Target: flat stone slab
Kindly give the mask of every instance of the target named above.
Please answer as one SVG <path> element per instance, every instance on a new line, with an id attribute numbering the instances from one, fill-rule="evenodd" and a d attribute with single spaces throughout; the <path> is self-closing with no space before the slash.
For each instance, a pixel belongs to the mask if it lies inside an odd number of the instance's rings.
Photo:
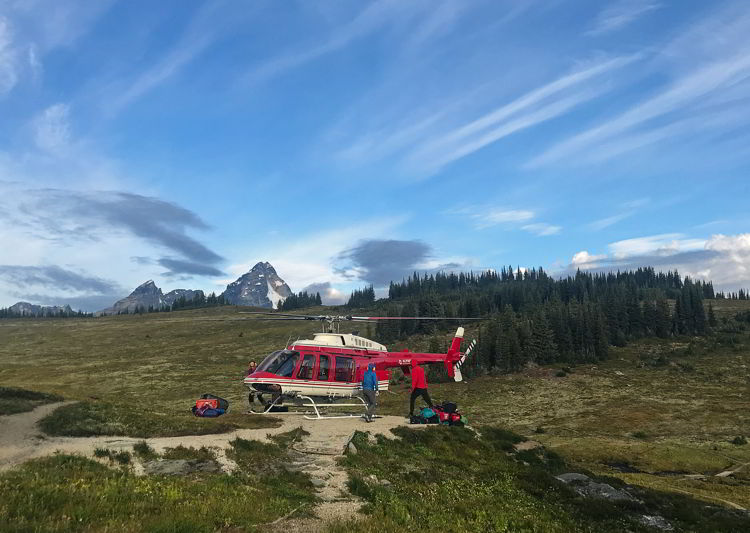
<path id="1" fill-rule="evenodd" d="M 565 473 L 557 476 L 555 478 L 565 483 L 576 482 L 585 482 L 591 480 L 588 476 L 578 473 Z"/>
<path id="2" fill-rule="evenodd" d="M 213 461 L 183 460 L 184 459 L 174 460 L 159 459 L 161 460 L 147 461 L 143 466 L 145 474 L 156 475 L 185 475 L 198 472 L 202 472 L 217 473 L 221 472 L 221 467 L 217 462 Z"/>

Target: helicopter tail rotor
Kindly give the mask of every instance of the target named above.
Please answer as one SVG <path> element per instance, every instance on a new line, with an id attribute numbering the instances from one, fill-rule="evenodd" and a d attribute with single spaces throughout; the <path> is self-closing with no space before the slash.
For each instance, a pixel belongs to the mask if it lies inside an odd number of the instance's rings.
<path id="1" fill-rule="evenodd" d="M 453 377 L 455 382 L 461 382 L 463 379 L 461 368 L 467 358 L 475 347 L 476 341 L 472 340 L 467 349 L 462 355 L 460 351 L 461 341 L 463 340 L 464 328 L 459 327 L 454 337 L 449 350 L 447 354 L 446 363 L 450 364 L 449 373 Z"/>

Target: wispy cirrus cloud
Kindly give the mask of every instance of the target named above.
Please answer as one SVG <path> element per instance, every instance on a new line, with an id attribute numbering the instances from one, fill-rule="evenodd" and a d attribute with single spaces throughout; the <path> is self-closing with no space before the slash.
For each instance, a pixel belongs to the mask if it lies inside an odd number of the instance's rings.
<path id="1" fill-rule="evenodd" d="M 560 233 L 562 229 L 561 226 L 544 223 L 535 223 L 522 226 L 521 229 L 525 230 L 538 236 L 547 236 L 556 235 Z"/>
<path id="2" fill-rule="evenodd" d="M 650 202 L 650 198 L 645 197 L 622 203 L 619 207 L 620 212 L 594 221 L 588 224 L 587 227 L 592 230 L 597 231 L 607 228 L 635 215 L 641 207 L 645 206 Z"/>
<path id="3" fill-rule="evenodd" d="M 125 107 L 176 76 L 217 41 L 228 36 L 250 20 L 252 9 L 232 9 L 231 3 L 223 0 L 201 4 L 173 46 L 157 60 L 134 76 L 125 76 L 110 85 L 105 91 L 106 97 L 103 103 L 105 110 L 111 114 L 116 114 Z"/>
<path id="4" fill-rule="evenodd" d="M 448 164 L 468 156 L 505 138 L 569 113 L 576 108 L 597 98 L 611 88 L 610 81 L 613 74 L 641 57 L 635 54 L 582 63 L 566 74 L 525 92 L 500 105 L 480 113 L 467 120 L 468 108 L 476 107 L 476 96 L 471 89 L 449 101 L 431 104 L 429 113 L 418 106 L 395 122 L 376 126 L 371 130 L 360 131 L 342 148 L 336 150 L 337 155 L 349 163 L 397 155 L 406 174 L 425 177 L 435 174 Z"/>
<path id="5" fill-rule="evenodd" d="M 441 0 L 437 1 L 416 0 L 411 2 L 402 2 L 395 0 L 377 0 L 368 4 L 349 19 L 339 19 L 337 24 L 325 31 L 310 43 L 300 44 L 284 53 L 278 54 L 257 65 L 252 66 L 243 77 L 241 84 L 252 85 L 265 82 L 317 59 L 343 49 L 355 41 L 369 36 L 380 30 L 408 35 L 403 44 L 403 50 L 413 50 L 425 44 L 433 37 L 449 30 L 465 8 L 459 3 Z M 349 16 L 343 13 L 341 17 Z"/>
<path id="6" fill-rule="evenodd" d="M 661 69 L 673 75 L 651 95 L 610 117 L 553 145 L 529 161 L 526 167 L 532 169 L 566 161 L 600 162 L 636 149 L 688 135 L 702 135 L 705 130 L 726 130 L 750 123 L 750 117 L 744 99 L 737 96 L 737 90 L 750 90 L 750 15 L 733 7 L 695 25 L 666 45 L 654 59 Z M 712 46 L 704 45 L 706 29 L 719 27 L 725 37 Z M 675 61 L 683 61 L 679 68 L 675 68 Z"/>
<path id="7" fill-rule="evenodd" d="M 621 0 L 607 6 L 600 11 L 593 24 L 593 26 L 587 33 L 588 35 L 597 36 L 615 31 L 621 29 L 630 24 L 647 13 L 661 8 L 661 3 L 650 0 Z"/>
<path id="8" fill-rule="evenodd" d="M 16 50 L 13 47 L 12 31 L 10 26 L 10 22 L 6 17 L 0 16 L 0 96 L 7 94 L 15 85 L 18 79 L 17 66 L 18 59 Z"/>
<path id="9" fill-rule="evenodd" d="M 34 0 L 21 2 L 4 2 L 0 16 L 0 98 L 8 93 L 19 83 L 26 78 L 37 78 L 42 74 L 44 56 L 50 51 L 71 45 L 91 28 L 96 20 L 111 7 L 115 0 L 104 0 L 93 2 L 74 0 L 63 2 L 52 0 Z"/>
<path id="10" fill-rule="evenodd" d="M 465 217 L 472 221 L 475 229 L 482 230 L 498 226 L 505 227 L 509 229 L 519 229 L 540 236 L 549 236 L 559 234 L 563 227 L 544 222 L 536 221 L 537 213 L 530 209 L 522 209 L 504 206 L 474 205 L 470 206 L 463 206 L 444 211 L 446 215 Z"/>

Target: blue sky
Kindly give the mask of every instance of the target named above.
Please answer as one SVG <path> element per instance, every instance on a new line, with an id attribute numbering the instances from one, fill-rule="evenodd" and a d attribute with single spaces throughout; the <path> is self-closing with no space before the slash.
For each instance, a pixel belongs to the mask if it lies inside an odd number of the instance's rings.
<path id="1" fill-rule="evenodd" d="M 0 0 L 0 229 L 0 307 L 22 299 L 40 303 L 69 303 L 90 310 L 104 307 L 150 278 L 165 290 L 182 287 L 219 291 L 258 261 L 270 261 L 295 292 L 308 287 L 322 291 L 325 301 L 338 302 L 356 287 L 419 271 L 541 266 L 551 272 L 632 267 L 647 264 L 713 280 L 719 288 L 750 287 L 750 15 L 744 2 L 617 0 L 612 2 L 512 1 L 308 1 L 186 2 Z"/>

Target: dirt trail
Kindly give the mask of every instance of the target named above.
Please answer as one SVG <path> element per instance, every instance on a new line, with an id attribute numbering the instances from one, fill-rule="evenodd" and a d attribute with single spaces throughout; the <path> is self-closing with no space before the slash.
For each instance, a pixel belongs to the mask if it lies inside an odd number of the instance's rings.
<path id="1" fill-rule="evenodd" d="M 323 502 L 315 510 L 316 517 L 289 519 L 273 524 L 288 533 L 296 531 L 314 531 L 322 528 L 323 523 L 335 520 L 355 518 L 362 503 L 348 493 L 346 485 L 348 476 L 338 463 L 354 432 L 360 430 L 395 438 L 391 430 L 407 423 L 403 417 L 389 416 L 378 418 L 372 423 L 356 418 L 321 420 L 308 420 L 301 416 L 283 414 L 281 426 L 276 428 L 242 429 L 229 433 L 192 436 L 166 437 L 144 439 L 127 437 L 46 437 L 37 426 L 38 421 L 57 408 L 72 402 L 63 402 L 41 406 L 30 412 L 0 417 L 0 471 L 6 470 L 31 459 L 50 455 L 56 452 L 77 454 L 92 457 L 96 448 L 132 451 L 133 445 L 144 440 L 158 453 L 179 445 L 198 448 L 204 446 L 217 448 L 217 459 L 225 472 L 232 472 L 237 465 L 225 456 L 230 441 L 238 438 L 268 441 L 268 437 L 300 427 L 309 433 L 293 444 L 289 454 L 289 468 L 309 473 Z M 136 462 L 134 471 L 140 475 L 144 469 Z"/>

